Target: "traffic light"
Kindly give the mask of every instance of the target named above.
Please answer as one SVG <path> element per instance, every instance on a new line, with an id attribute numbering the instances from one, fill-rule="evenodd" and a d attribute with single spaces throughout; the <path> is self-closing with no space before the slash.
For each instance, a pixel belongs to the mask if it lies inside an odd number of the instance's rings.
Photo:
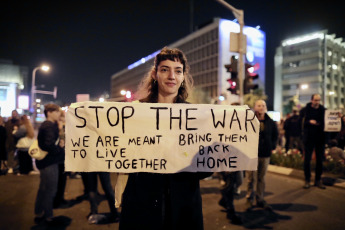
<path id="1" fill-rule="evenodd" d="M 236 56 L 232 56 L 231 59 L 231 63 L 226 65 L 224 65 L 227 70 L 227 72 L 231 73 L 231 79 L 233 79 L 237 78 L 238 74 L 237 68 L 238 64 L 238 62 L 236 58 L 234 57 Z"/>
<path id="2" fill-rule="evenodd" d="M 255 71 L 259 68 L 259 64 L 252 65 L 247 63 L 245 65 L 245 71 L 244 88 L 244 94 L 246 94 L 250 93 L 250 91 L 258 88 L 258 84 L 253 83 L 253 81 L 259 78 L 259 76 L 258 74 L 253 71 Z"/>
<path id="3" fill-rule="evenodd" d="M 238 85 L 236 79 L 232 80 L 234 79 L 228 79 L 227 81 L 229 82 L 230 86 L 230 87 L 226 89 L 232 93 L 230 94 L 238 94 Z"/>
<path id="4" fill-rule="evenodd" d="M 231 73 L 231 75 L 229 79 L 226 80 L 229 82 L 230 86 L 227 90 L 231 92 L 233 94 L 238 94 L 239 85 L 238 82 L 238 77 L 237 79 L 238 74 L 237 67 L 238 63 L 237 60 L 234 55 L 231 58 L 231 63 L 226 65 L 224 65 L 227 71 L 227 72 Z"/>

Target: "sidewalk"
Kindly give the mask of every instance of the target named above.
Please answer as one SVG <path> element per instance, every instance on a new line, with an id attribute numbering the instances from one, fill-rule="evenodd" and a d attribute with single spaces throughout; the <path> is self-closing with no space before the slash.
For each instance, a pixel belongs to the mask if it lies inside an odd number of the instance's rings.
<path id="1" fill-rule="evenodd" d="M 293 177 L 299 179 L 304 180 L 304 172 L 301 170 L 300 170 L 289 168 L 273 165 L 270 164 L 268 167 L 268 171 L 274 173 L 276 173 L 282 175 Z M 343 179 L 337 178 L 337 176 L 333 174 L 327 173 L 323 173 L 322 175 L 322 179 L 324 184 L 330 186 L 332 186 L 340 188 L 345 189 L 345 180 Z M 312 172 L 312 178 L 316 175 L 314 174 L 316 173 Z"/>

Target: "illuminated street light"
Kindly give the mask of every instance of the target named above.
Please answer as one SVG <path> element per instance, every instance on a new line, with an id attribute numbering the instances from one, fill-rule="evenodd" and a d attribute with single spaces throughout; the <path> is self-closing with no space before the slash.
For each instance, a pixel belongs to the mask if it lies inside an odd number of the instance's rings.
<path id="1" fill-rule="evenodd" d="M 42 70 L 46 72 L 49 71 L 50 67 L 46 65 L 42 65 L 42 66 L 34 68 L 32 74 L 32 78 L 31 95 L 31 107 L 33 114 L 32 118 L 33 120 L 33 124 L 35 124 L 36 120 L 37 108 L 34 107 L 36 89 L 35 82 L 35 77 L 36 73 L 38 70 Z"/>
<path id="2" fill-rule="evenodd" d="M 302 90 L 307 89 L 308 89 L 309 85 L 308 87 L 308 84 L 302 84 L 301 87 Z"/>
<path id="3" fill-rule="evenodd" d="M 49 71 L 50 67 L 46 65 L 42 65 L 42 66 L 34 68 L 32 74 L 32 79 L 31 96 L 31 108 L 34 109 L 34 108 L 33 104 L 34 106 L 35 90 L 36 86 L 35 85 L 35 77 L 37 70 L 42 70 L 46 72 Z"/>

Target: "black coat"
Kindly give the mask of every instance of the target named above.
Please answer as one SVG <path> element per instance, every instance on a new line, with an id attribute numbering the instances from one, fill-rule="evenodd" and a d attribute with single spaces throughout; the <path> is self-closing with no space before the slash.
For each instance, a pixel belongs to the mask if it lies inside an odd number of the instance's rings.
<path id="1" fill-rule="evenodd" d="M 191 230 L 203 230 L 202 200 L 201 197 L 199 180 L 212 175 L 214 173 L 210 173 L 198 172 L 200 173 L 185 172 L 173 174 L 168 174 L 146 173 L 142 172 L 140 173 L 130 173 L 128 179 L 126 187 L 123 195 L 121 215 L 119 229 L 142 230 L 182 230 L 186 229 Z M 178 99 L 176 103 L 187 103 Z M 147 102 L 148 100 L 143 100 Z"/>
<path id="2" fill-rule="evenodd" d="M 129 174 L 128 181 L 123 196 L 120 225 L 120 229 L 151 229 L 149 230 L 160 229 L 164 230 L 169 229 L 183 230 L 181 229 L 203 229 L 203 225 L 202 202 L 201 198 L 199 180 L 212 175 L 212 173 L 201 173 L 181 172 L 183 173 L 169 174 L 139 173 L 133 173 Z"/>
<path id="3" fill-rule="evenodd" d="M 57 143 L 56 143 L 59 137 L 59 133 L 58 124 L 50 121 L 46 120 L 40 126 L 37 138 L 39 147 L 43 150 L 48 152 L 48 153 L 44 159 L 40 160 L 36 160 L 36 165 L 38 169 L 41 169 L 53 164 L 57 164 L 65 162 L 64 161 L 64 156 L 65 156 L 63 148 L 59 147 Z"/>
<path id="4" fill-rule="evenodd" d="M 260 121 L 259 145 L 258 152 L 258 157 L 270 157 L 272 152 L 276 147 L 278 138 L 278 131 L 276 122 L 271 119 L 266 113 L 263 121 Z M 262 126 L 261 122 L 262 124 L 263 122 L 263 128 Z"/>
<path id="5" fill-rule="evenodd" d="M 316 109 L 311 106 L 311 103 L 308 103 L 300 112 L 301 123 L 302 129 L 302 133 L 304 142 L 309 141 L 307 140 L 320 141 L 324 141 L 325 136 L 324 129 L 325 109 L 326 108 L 321 105 Z M 316 120 L 318 124 L 319 125 L 314 125 L 310 124 L 310 120 Z"/>

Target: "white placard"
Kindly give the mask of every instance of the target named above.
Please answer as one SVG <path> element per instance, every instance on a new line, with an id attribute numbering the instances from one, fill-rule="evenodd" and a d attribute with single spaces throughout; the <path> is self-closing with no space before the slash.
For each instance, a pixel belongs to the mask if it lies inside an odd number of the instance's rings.
<path id="1" fill-rule="evenodd" d="M 340 110 L 327 110 L 329 109 L 325 110 L 325 130 L 323 131 L 330 132 L 339 132 L 341 129 L 341 117 L 339 116 Z"/>
<path id="2" fill-rule="evenodd" d="M 91 172 L 95 171 L 112 172 L 143 172 L 172 173 L 185 171 L 192 172 L 202 171 L 209 172 L 248 170 L 257 170 L 259 123 L 252 110 L 247 106 L 238 106 L 199 104 L 171 104 L 147 103 L 98 102 L 80 102 L 71 104 L 66 115 L 66 148 L 65 171 Z"/>

